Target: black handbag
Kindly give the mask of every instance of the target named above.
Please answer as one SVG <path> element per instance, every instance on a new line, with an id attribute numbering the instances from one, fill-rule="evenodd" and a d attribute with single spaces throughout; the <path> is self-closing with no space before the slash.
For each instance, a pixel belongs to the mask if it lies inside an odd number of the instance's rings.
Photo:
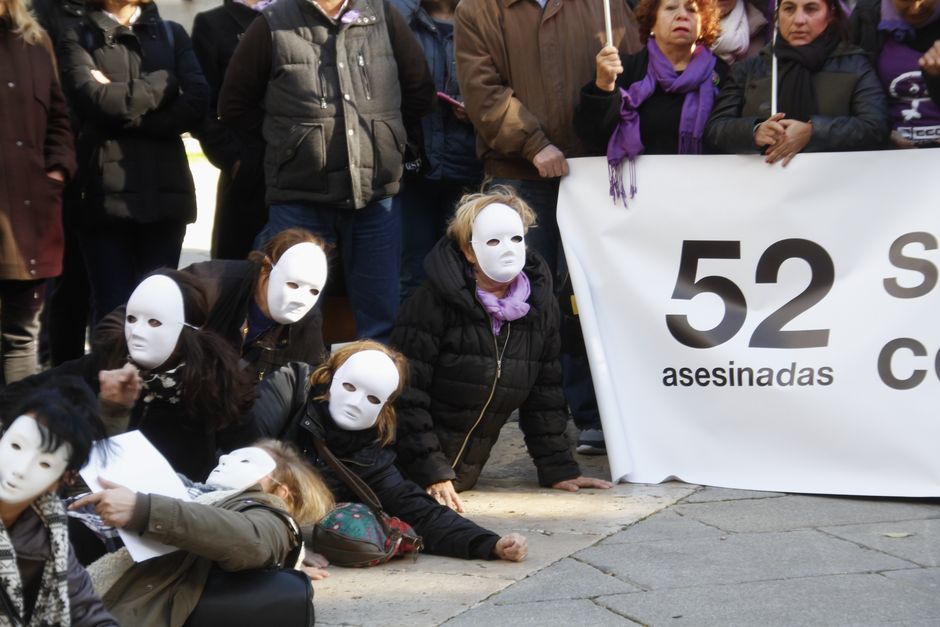
<path id="1" fill-rule="evenodd" d="M 255 569 L 235 572 L 223 571 L 215 566 L 210 572 L 198 603 L 183 627 L 217 627 L 221 625 L 237 625 L 241 627 L 311 627 L 315 624 L 313 590 L 310 578 L 303 572 L 290 568 L 299 560 L 303 545 L 298 527 L 287 512 L 259 503 L 251 503 L 239 511 L 255 508 L 264 508 L 276 513 L 284 519 L 294 538 L 296 547 L 288 556 L 284 563 L 268 569 Z"/>

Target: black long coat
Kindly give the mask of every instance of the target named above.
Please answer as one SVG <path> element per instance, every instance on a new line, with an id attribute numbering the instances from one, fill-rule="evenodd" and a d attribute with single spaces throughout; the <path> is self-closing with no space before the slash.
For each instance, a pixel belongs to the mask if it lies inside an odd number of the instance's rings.
<path id="1" fill-rule="evenodd" d="M 213 259 L 244 259 L 252 249 L 253 240 L 267 221 L 267 207 L 264 199 L 265 187 L 262 164 L 264 145 L 262 135 L 241 134 L 221 124 L 217 117 L 218 97 L 227 68 L 234 52 L 246 29 L 260 13 L 243 4 L 229 0 L 225 0 L 223 5 L 196 15 L 192 31 L 193 47 L 210 88 L 210 109 L 204 121 L 194 134 L 198 138 L 207 157 L 214 166 L 220 169 L 211 251 Z M 237 174 L 232 175 L 238 162 Z"/>
<path id="2" fill-rule="evenodd" d="M 396 405 L 399 419 L 397 450 L 404 473 L 422 486 L 450 479 L 458 491 L 473 487 L 503 426 L 513 411 L 519 409 L 519 422 L 529 452 L 537 468 L 540 485 L 546 486 L 581 475 L 565 436 L 567 413 L 561 385 L 561 371 L 558 359 L 560 315 L 547 266 L 538 253 L 528 249 L 524 270 L 531 282 L 530 311 L 521 319 L 504 324 L 498 336 L 493 335 L 489 317 L 478 300 L 470 267 L 454 243 L 445 236 L 424 260 L 428 279 L 403 303 L 390 342 L 408 358 L 411 371 L 408 385 Z"/>
<path id="3" fill-rule="evenodd" d="M 60 45 L 60 67 L 67 96 L 79 120 L 78 143 L 79 179 L 84 197 L 84 223 L 93 224 L 107 220 L 128 219 L 143 223 L 167 220 L 194 222 L 196 207 L 193 181 L 180 134 L 192 130 L 204 117 L 208 104 L 209 90 L 185 30 L 176 23 L 162 21 L 154 3 L 141 4 L 142 14 L 130 28 L 118 24 L 98 8 L 89 8 L 84 19 L 65 35 Z M 93 69 L 101 72 L 111 81 L 103 85 L 92 76 Z"/>

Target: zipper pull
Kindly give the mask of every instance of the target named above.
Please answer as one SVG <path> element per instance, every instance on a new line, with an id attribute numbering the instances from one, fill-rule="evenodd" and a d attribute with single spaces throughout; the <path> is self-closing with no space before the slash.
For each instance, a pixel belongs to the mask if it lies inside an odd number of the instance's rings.
<path id="1" fill-rule="evenodd" d="M 322 109 L 326 109 L 327 107 L 327 103 L 325 97 L 321 96 L 320 101 L 320 108 Z"/>
<path id="2" fill-rule="evenodd" d="M 360 67 L 364 67 L 365 65 L 363 56 L 360 53 L 358 56 L 358 64 Z"/>
<path id="3" fill-rule="evenodd" d="M 501 358 L 497 360 L 497 371 L 496 376 L 497 380 L 500 379 L 501 375 Z"/>

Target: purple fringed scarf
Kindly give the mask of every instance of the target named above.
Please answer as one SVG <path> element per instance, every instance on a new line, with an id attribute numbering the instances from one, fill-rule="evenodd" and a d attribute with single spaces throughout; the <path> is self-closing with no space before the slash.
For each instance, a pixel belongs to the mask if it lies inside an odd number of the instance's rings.
<path id="1" fill-rule="evenodd" d="M 530 305 L 526 302 L 531 293 L 531 289 L 529 280 L 524 272 L 520 272 L 509 287 L 505 297 L 499 298 L 492 294 L 483 290 L 478 286 L 476 291 L 480 301 L 490 316 L 491 326 L 494 335 L 498 335 L 504 322 L 517 320 L 525 316 L 530 311 Z"/>
<path id="2" fill-rule="evenodd" d="M 610 193 L 614 200 L 622 200 L 625 206 L 628 197 L 623 186 L 622 168 L 624 159 L 629 161 L 630 186 L 628 198 L 634 198 L 636 191 L 635 159 L 644 149 L 640 136 L 639 106 L 655 91 L 657 84 L 666 92 L 685 94 L 680 120 L 678 154 L 700 154 L 705 124 L 712 108 L 717 89 L 713 80 L 713 73 L 716 61 L 715 55 L 705 45 L 697 45 L 686 69 L 680 73 L 676 72 L 671 63 L 660 50 L 652 36 L 647 43 L 649 62 L 647 73 L 644 78 L 630 85 L 628 89 L 620 88 L 621 98 L 620 121 L 609 140 L 607 152 L 610 178 Z"/>

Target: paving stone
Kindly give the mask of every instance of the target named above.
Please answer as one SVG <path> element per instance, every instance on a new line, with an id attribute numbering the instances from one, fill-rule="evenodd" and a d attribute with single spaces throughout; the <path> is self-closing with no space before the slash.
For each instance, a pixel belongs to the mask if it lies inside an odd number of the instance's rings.
<path id="1" fill-rule="evenodd" d="M 594 627 L 619 626 L 637 624 L 605 608 L 587 600 L 568 600 L 531 603 L 525 603 L 506 605 L 497 605 L 487 602 L 460 615 L 445 623 L 445 627 L 477 627 L 481 625 L 499 626 L 503 625 L 543 627 L 547 625 L 590 625 Z"/>
<path id="2" fill-rule="evenodd" d="M 664 540 L 673 540 L 695 538 L 719 537 L 727 535 L 726 532 L 704 524 L 689 516 L 682 516 L 675 512 L 674 507 L 657 513 L 602 541 L 602 545 L 610 544 Z"/>
<path id="3" fill-rule="evenodd" d="M 500 605 L 562 599 L 587 599 L 603 595 L 616 594 L 639 591 L 639 589 L 576 560 L 568 558 L 562 560 L 507 588 L 487 601 Z"/>
<path id="4" fill-rule="evenodd" d="M 785 496 L 785 493 L 775 492 L 766 492 L 734 489 L 730 488 L 707 487 L 696 492 L 682 501 L 685 503 L 693 503 L 752 499 L 775 498 Z"/>
<path id="5" fill-rule="evenodd" d="M 469 575 L 437 574 L 432 577 L 420 572 L 410 572 L 382 566 L 366 569 L 330 569 L 331 577 L 315 583 L 315 599 L 317 625 L 375 625 L 408 627 L 439 624 L 510 584 L 511 580 Z"/>
<path id="6" fill-rule="evenodd" d="M 911 563 L 834 538 L 815 530 L 801 530 L 789 532 L 750 534 L 729 534 L 726 539 L 706 538 L 619 544 L 602 544 L 576 553 L 576 558 L 645 589 L 676 588 L 708 584 L 726 584 L 836 574 L 880 571 L 911 568 Z"/>
<path id="7" fill-rule="evenodd" d="M 915 588 L 933 595 L 935 599 L 940 599 L 940 568 L 929 568 L 925 569 L 918 569 L 895 571 L 883 573 L 884 576 L 903 584 L 908 587 Z"/>
<path id="8" fill-rule="evenodd" d="M 822 528 L 828 533 L 911 561 L 924 566 L 940 566 L 940 519 L 932 519 L 863 525 L 852 525 Z"/>
<path id="9" fill-rule="evenodd" d="M 940 598 L 906 586 L 876 574 L 814 577 L 726 586 L 704 585 L 700 587 L 646 592 L 598 598 L 596 602 L 644 624 L 680 626 L 685 625 L 706 626 L 798 626 L 883 625 L 890 624 L 919 625 L 940 624 Z"/>
<path id="10" fill-rule="evenodd" d="M 748 532 L 779 531 L 790 529 L 820 527 L 849 524 L 899 521 L 940 517 L 940 505 L 922 502 L 895 500 L 884 500 L 826 497 L 803 495 L 789 495 L 778 498 L 681 504 L 676 506 L 676 511 L 728 531 Z"/>

